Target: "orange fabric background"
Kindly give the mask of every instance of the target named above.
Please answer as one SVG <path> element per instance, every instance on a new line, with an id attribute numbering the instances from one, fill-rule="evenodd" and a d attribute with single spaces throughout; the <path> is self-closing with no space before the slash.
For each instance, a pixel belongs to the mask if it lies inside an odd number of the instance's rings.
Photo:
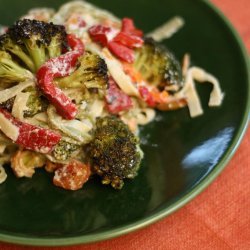
<path id="1" fill-rule="evenodd" d="M 195 249 L 208 250 L 225 250 L 229 249 L 246 250 L 250 250 L 250 158 L 249 154 L 250 146 L 250 128 L 249 128 L 238 150 L 226 168 L 213 184 L 208 187 L 203 193 L 179 211 L 168 217 L 146 228 L 130 234 L 114 239 L 94 244 L 83 245 L 68 247 L 59 247 L 51 248 L 39 247 L 34 249 L 40 250 L 50 249 L 57 250 L 94 250 L 98 249 L 107 250 L 136 250 L 140 249 L 147 250 L 191 250 Z M 250 53 L 250 0 L 212 0 L 226 15 L 231 21 L 239 32 Z M 29 247 L 0 243 L 0 250 L 28 250 L 35 248 Z"/>

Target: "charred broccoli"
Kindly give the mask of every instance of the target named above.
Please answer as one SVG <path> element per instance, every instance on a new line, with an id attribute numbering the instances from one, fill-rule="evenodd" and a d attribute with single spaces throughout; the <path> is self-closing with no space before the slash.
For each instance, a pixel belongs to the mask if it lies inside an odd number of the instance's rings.
<path id="1" fill-rule="evenodd" d="M 10 54 L 4 51 L 0 51 L 0 81 L 3 82 L 9 83 L 12 82 L 20 82 L 24 81 L 33 77 L 32 73 L 24 68 L 18 65 L 18 63 L 13 60 Z"/>
<path id="2" fill-rule="evenodd" d="M 58 79 L 58 83 L 59 87 L 64 88 L 75 88 L 80 87 L 84 85 L 85 87 L 89 89 L 96 88 L 101 89 L 105 89 L 107 88 L 108 76 L 107 71 L 108 73 L 107 66 L 104 60 L 97 55 L 94 54 L 90 52 L 86 51 L 84 55 L 80 58 L 79 57 L 80 64 L 77 70 L 75 70 L 72 74 L 67 77 L 62 78 Z"/>
<path id="3" fill-rule="evenodd" d="M 18 21 L 12 26 L 8 30 L 6 34 L 0 36 L 0 50 L 4 50 L 10 53 L 19 59 L 32 72 L 36 72 L 43 63 L 50 58 L 56 57 L 61 55 L 63 47 L 66 46 L 66 32 L 64 26 L 58 25 L 53 24 L 35 20 L 24 19 Z"/>
<path id="4" fill-rule="evenodd" d="M 46 98 L 41 95 L 38 90 L 33 87 L 31 87 L 27 89 L 26 88 L 25 92 L 29 92 L 30 95 L 27 102 L 26 107 L 27 105 L 27 110 L 24 111 L 24 116 L 27 117 L 32 117 L 37 114 L 46 110 L 48 106 L 48 102 Z"/>
<path id="5" fill-rule="evenodd" d="M 111 184 L 112 187 L 116 189 L 121 189 L 124 183 L 123 179 L 127 178 L 131 179 L 135 177 L 139 168 L 142 157 L 142 152 L 139 146 L 139 140 L 129 129 L 127 125 L 123 123 L 120 119 L 112 116 L 102 118 L 98 118 L 96 124 L 96 128 L 93 141 L 87 146 L 86 150 L 91 162 L 93 172 L 102 177 L 102 184 Z"/>
<path id="6" fill-rule="evenodd" d="M 145 80 L 150 84 L 155 86 L 161 90 L 166 88 L 174 92 L 179 90 L 182 85 L 182 75 L 181 68 L 179 63 L 176 59 L 174 55 L 163 46 L 159 44 L 151 38 L 145 38 L 145 42 L 142 48 L 136 49 L 136 56 L 134 66 L 142 75 Z"/>
<path id="7" fill-rule="evenodd" d="M 65 140 L 61 140 L 56 146 L 52 153 L 53 156 L 56 160 L 61 161 L 65 161 L 69 159 L 75 152 L 79 150 L 80 146 L 76 144 L 69 142 Z"/>
<path id="8" fill-rule="evenodd" d="M 14 105 L 15 97 L 13 97 L 8 100 L 4 102 L 0 103 L 0 107 L 5 109 L 11 113 L 13 105 Z"/>
<path id="9" fill-rule="evenodd" d="M 14 55 L 21 60 L 30 71 L 34 72 L 35 70 L 35 66 L 32 60 L 23 50 L 23 48 L 22 48 L 13 41 L 12 40 L 9 35 L 5 34 L 4 34 L 0 36 L 0 49 L 8 52 Z"/>

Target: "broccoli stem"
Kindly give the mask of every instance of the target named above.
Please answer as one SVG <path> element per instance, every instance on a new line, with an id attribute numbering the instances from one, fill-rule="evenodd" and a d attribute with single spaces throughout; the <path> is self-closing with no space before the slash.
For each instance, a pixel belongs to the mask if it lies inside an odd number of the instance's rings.
<path id="1" fill-rule="evenodd" d="M 0 77 L 2 78 L 6 78 L 9 80 L 17 82 L 21 82 L 26 80 L 27 79 L 32 78 L 32 73 L 27 70 L 21 67 L 13 61 L 7 58 L 2 58 L 4 57 L 0 58 Z"/>
<path id="2" fill-rule="evenodd" d="M 26 40 L 25 43 L 26 47 L 32 58 L 34 62 L 35 66 L 35 71 L 37 71 L 46 60 L 46 54 L 45 49 L 43 45 L 38 45 L 32 40 Z"/>
<path id="3" fill-rule="evenodd" d="M 19 46 L 14 46 L 12 49 L 8 48 L 7 50 L 21 59 L 29 69 L 33 72 L 35 72 L 35 66 L 32 60 L 23 52 Z"/>
<path id="4" fill-rule="evenodd" d="M 48 46 L 48 50 L 49 58 L 54 58 L 60 56 L 62 52 L 61 46 L 57 40 L 58 39 L 52 39 L 50 45 Z"/>
<path id="5" fill-rule="evenodd" d="M 66 77 L 62 78 L 57 82 L 59 87 L 62 88 L 78 88 L 82 86 L 83 84 L 79 79 L 83 78 L 84 74 L 84 72 L 82 70 L 78 69 L 72 74 Z"/>

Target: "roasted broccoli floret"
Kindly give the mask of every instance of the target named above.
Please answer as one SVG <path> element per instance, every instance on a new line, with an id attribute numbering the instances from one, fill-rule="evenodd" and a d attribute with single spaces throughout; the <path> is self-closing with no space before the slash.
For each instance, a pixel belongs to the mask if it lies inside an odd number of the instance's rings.
<path id="1" fill-rule="evenodd" d="M 145 80 L 150 84 L 156 87 L 160 90 L 166 89 L 175 92 L 179 90 L 182 86 L 183 81 L 182 78 L 182 73 L 181 68 L 179 63 L 173 54 L 167 49 L 163 46 L 159 44 L 151 38 L 145 38 L 145 42 L 142 48 L 136 49 L 136 56 L 134 66 L 142 75 Z"/>
<path id="2" fill-rule="evenodd" d="M 27 117 L 32 117 L 38 113 L 46 111 L 47 108 L 49 104 L 46 98 L 42 96 L 38 90 L 33 87 L 31 87 L 27 89 L 26 88 L 25 92 L 29 92 L 30 95 L 27 102 L 26 107 L 27 105 L 27 110 L 24 111 L 24 116 Z"/>
<path id="3" fill-rule="evenodd" d="M 70 76 L 59 79 L 58 78 L 58 83 L 59 87 L 64 88 L 75 88 L 79 87 L 84 86 L 89 89 L 106 89 L 108 81 L 107 66 L 104 60 L 97 55 L 94 54 L 90 52 L 86 51 L 84 55 L 80 58 L 79 59 L 80 64 L 79 66 Z"/>
<path id="4" fill-rule="evenodd" d="M 20 59 L 28 68 L 30 71 L 34 72 L 35 70 L 35 66 L 32 60 L 23 50 L 23 48 L 22 48 L 13 41 L 8 34 L 4 34 L 0 36 L 0 49 L 8 52 L 14 55 Z"/>
<path id="5" fill-rule="evenodd" d="M 80 146 L 76 144 L 69 142 L 65 140 L 61 140 L 56 146 L 52 153 L 53 156 L 56 160 L 61 161 L 65 161 L 70 158 L 71 158 L 72 154 L 79 150 Z"/>
<path id="6" fill-rule="evenodd" d="M 0 81 L 3 82 L 7 83 L 14 82 L 20 82 L 24 81 L 33 77 L 32 73 L 24 68 L 18 65 L 18 63 L 14 61 L 10 54 L 6 52 L 2 51 L 0 51 Z"/>
<path id="7" fill-rule="evenodd" d="M 56 57 L 61 55 L 63 47 L 66 46 L 66 32 L 64 26 L 58 25 L 53 24 L 35 20 L 24 19 L 18 21 L 12 26 L 8 29 L 7 33 L 0 37 L 0 50 L 5 50 L 12 54 L 18 58 L 28 67 L 28 69 L 35 73 L 43 63 L 50 58 Z"/>
<path id="8" fill-rule="evenodd" d="M 139 146 L 139 140 L 129 129 L 127 125 L 123 123 L 120 119 L 112 116 L 102 118 L 98 118 L 96 124 L 96 128 L 93 141 L 87 146 L 86 150 L 89 157 L 92 167 L 92 171 L 98 175 L 101 176 L 103 184 L 111 184 L 112 187 L 116 189 L 121 189 L 124 184 L 124 179 L 128 178 L 131 179 L 135 177 L 139 168 L 142 157 L 142 152 Z"/>

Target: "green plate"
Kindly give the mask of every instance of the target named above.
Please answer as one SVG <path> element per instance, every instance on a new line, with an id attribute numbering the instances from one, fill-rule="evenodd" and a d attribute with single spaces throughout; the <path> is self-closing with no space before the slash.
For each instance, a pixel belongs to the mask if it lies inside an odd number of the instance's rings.
<path id="1" fill-rule="evenodd" d="M 99 241 L 124 234 L 148 225 L 168 215 L 184 205 L 204 189 L 222 170 L 234 153 L 242 137 L 248 123 L 249 107 L 249 72 L 247 55 L 242 43 L 232 27 L 224 17 L 209 2 L 198 0 L 156 0 L 152 1 L 136 0 L 96 0 L 92 2 L 113 12 L 120 17 L 129 16 L 134 18 L 138 26 L 148 32 L 175 15 L 181 15 L 186 21 L 185 27 L 172 38 L 166 41 L 166 45 L 175 52 L 179 60 L 187 52 L 191 53 L 193 64 L 200 66 L 217 76 L 226 95 L 222 108 L 208 108 L 207 105 L 211 86 L 202 84 L 198 89 L 205 112 L 203 116 L 191 120 L 187 109 L 157 115 L 157 120 L 142 129 L 142 142 L 145 155 L 139 175 L 135 180 L 127 182 L 122 191 L 116 191 L 101 185 L 96 179 L 90 180 L 82 190 L 74 192 L 65 191 L 53 186 L 51 182 L 51 177 L 42 171 L 37 171 L 33 179 L 16 179 L 9 170 L 7 182 L 0 186 L 0 241 L 32 245 L 66 245 Z M 58 0 L 46 0 L 40 1 L 34 0 L 18 1 L 0 0 L 1 7 L 0 14 L 0 23 L 9 24 L 31 7 L 46 6 L 57 7 L 64 1 Z"/>

